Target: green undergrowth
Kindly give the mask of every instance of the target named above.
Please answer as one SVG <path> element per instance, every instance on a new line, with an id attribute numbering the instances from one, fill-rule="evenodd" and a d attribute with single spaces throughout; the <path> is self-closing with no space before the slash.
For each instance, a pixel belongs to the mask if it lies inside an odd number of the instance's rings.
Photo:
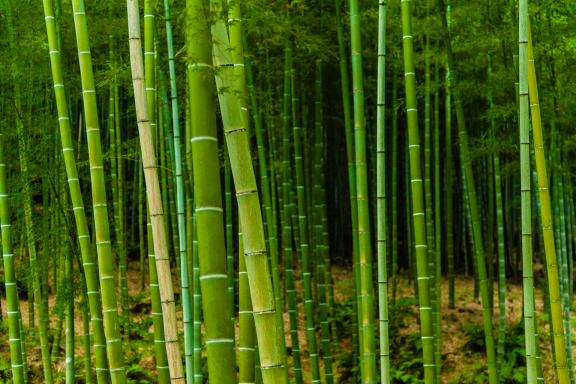
<path id="1" fill-rule="evenodd" d="M 517 323 L 511 327 L 507 328 L 505 344 L 505 352 L 503 359 L 498 368 L 499 382 L 505 384 L 520 384 L 526 382 L 525 353 L 524 333 L 522 324 Z M 483 327 L 481 324 L 471 323 L 463 323 L 460 328 L 463 334 L 466 338 L 463 348 L 465 354 L 470 356 L 475 362 L 471 369 L 462 370 L 454 377 L 450 380 L 449 384 L 466 383 L 475 384 L 486 383 L 488 380 L 485 364 L 477 358 L 484 355 L 485 351 L 485 341 Z"/>

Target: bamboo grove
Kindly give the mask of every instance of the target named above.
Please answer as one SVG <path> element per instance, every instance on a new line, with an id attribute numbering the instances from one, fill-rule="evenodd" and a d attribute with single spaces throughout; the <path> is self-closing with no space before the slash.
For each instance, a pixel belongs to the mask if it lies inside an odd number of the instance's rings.
<path id="1" fill-rule="evenodd" d="M 86 2 L 82 0 L 0 0 L 0 133 L 1 315 L 0 383 L 265 383 L 575 383 L 572 316 L 576 243 L 573 110 L 576 91 L 571 76 L 576 57 L 576 6 L 568 0 L 381 0 L 377 2 L 329 0 L 142 0 Z"/>

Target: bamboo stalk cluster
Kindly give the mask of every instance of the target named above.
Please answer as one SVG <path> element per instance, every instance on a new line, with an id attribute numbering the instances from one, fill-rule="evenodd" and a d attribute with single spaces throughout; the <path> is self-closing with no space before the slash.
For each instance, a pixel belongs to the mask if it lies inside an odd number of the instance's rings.
<path id="1" fill-rule="evenodd" d="M 11 379 L 14 384 L 31 382 L 31 359 L 41 360 L 44 383 L 59 382 L 56 366 L 64 338 L 64 382 L 73 383 L 81 374 L 86 383 L 129 383 L 135 364 L 130 359 L 138 327 L 145 325 L 155 380 L 160 383 L 335 383 L 342 379 L 343 332 L 355 368 L 350 380 L 363 383 L 393 383 L 398 377 L 399 294 L 401 280 L 411 283 L 421 354 L 417 372 L 425 384 L 446 382 L 444 330 L 445 314 L 457 306 L 456 271 L 473 275 L 484 343 L 486 383 L 502 383 L 507 359 L 507 286 L 515 272 L 523 284 L 522 310 L 527 383 L 544 382 L 542 334 L 549 334 L 554 374 L 560 384 L 572 382 L 571 317 L 576 220 L 570 176 L 553 165 L 570 158 L 553 119 L 549 143 L 541 115 L 527 0 L 520 0 L 508 23 L 518 27 L 517 92 L 513 122 L 519 139 L 513 151 L 477 151 L 477 135 L 494 144 L 504 131 L 493 113 L 499 101 L 494 52 L 485 55 L 487 123 L 479 135 L 467 98 L 466 69 L 459 62 L 450 0 L 427 1 L 424 8 L 412 0 L 378 1 L 374 63 L 366 61 L 366 17 L 358 0 L 349 0 L 344 13 L 342 1 L 311 3 L 310 9 L 295 1 L 283 3 L 286 23 L 297 25 L 308 10 L 317 36 L 330 24 L 336 34 L 334 56 L 319 54 L 310 59 L 296 27 L 286 27 L 288 38 L 260 41 L 254 17 L 259 2 L 231 0 L 144 1 L 142 16 L 138 0 L 127 0 L 123 32 L 110 28 L 104 45 L 87 27 L 97 24 L 100 9 L 72 0 L 64 12 L 59 0 L 43 0 L 50 78 L 50 101 L 31 100 L 35 83 L 11 74 L 13 106 L 2 100 L 1 109 L 13 120 L 16 158 L 7 144 L 8 131 L 0 131 L 0 217 Z M 52 174 L 42 177 L 42 194 L 34 191 L 35 163 L 32 133 L 37 108 L 59 126 L 59 143 L 50 135 L 45 164 Z M 337 321 L 341 302 L 336 263 L 351 266 L 349 293 L 350 313 L 343 328 Z M 15 2 L 3 0 L 9 52 L 19 50 Z M 28 328 L 22 318 L 23 301 L 19 298 L 22 269 L 27 269 Z M 9 192 L 17 175 L 23 182 L 17 208 L 10 206 Z M 74 48 L 62 26 L 72 25 L 77 53 L 73 66 L 65 54 Z M 550 324 L 543 326 L 536 293 L 541 286 Z M 82 360 L 77 353 L 76 322 L 82 317 Z M 64 305 L 60 315 L 51 321 L 51 299 Z M 125 9 L 112 2 L 105 7 L 109 18 Z M 144 315 L 135 315 L 143 296 L 150 301 Z M 39 357 L 31 356 L 28 340 L 39 343 Z M 418 16 L 437 28 L 424 30 L 415 21 Z M 103 45 L 107 50 L 108 70 L 102 70 Z M 509 164 L 519 165 L 517 174 L 505 173 Z M 542 283 L 534 265 L 543 261 Z M 11 212 L 21 208 L 22 220 Z"/>

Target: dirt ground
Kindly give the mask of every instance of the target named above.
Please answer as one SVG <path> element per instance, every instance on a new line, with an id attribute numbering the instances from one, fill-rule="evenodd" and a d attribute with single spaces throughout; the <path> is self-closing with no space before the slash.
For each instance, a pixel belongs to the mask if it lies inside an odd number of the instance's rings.
<path id="1" fill-rule="evenodd" d="M 473 299 L 474 281 L 470 278 L 458 276 L 455 283 L 455 309 L 448 308 L 448 283 L 446 278 L 442 282 L 442 317 L 443 357 L 442 382 L 448 382 L 460 372 L 473 369 L 475 364 L 482 359 L 475 355 L 473 359 L 464 346 L 467 339 L 460 326 L 465 323 L 482 324 L 482 306 Z M 511 326 L 521 321 L 522 311 L 522 285 L 508 283 L 506 296 L 507 326 Z M 334 295 L 335 302 L 345 302 L 351 299 L 352 291 L 351 271 L 341 267 L 333 267 Z M 554 375 L 551 362 L 551 350 L 548 336 L 549 332 L 548 325 L 543 319 L 539 319 L 539 332 L 543 335 L 541 347 L 543 368 L 546 382 L 552 382 Z M 128 276 L 129 293 L 132 297 L 140 295 L 140 276 L 138 263 L 134 262 L 129 265 Z M 151 343 L 143 343 L 141 348 L 148 348 L 139 355 L 138 365 L 152 373 L 155 369 Z M 83 353 L 82 344 L 82 322 L 78 304 L 75 314 L 76 344 L 76 359 L 80 360 Z M 40 371 L 41 365 L 40 348 L 28 341 L 27 348 L 29 366 Z M 406 278 L 399 278 L 397 297 L 414 297 L 414 291 Z M 306 337 L 304 331 L 304 320 L 302 304 L 299 302 L 299 339 L 302 352 L 306 351 Z M 419 332 L 419 324 L 416 317 L 413 321 L 409 321 L 398 331 L 405 335 Z M 22 316 L 25 326 L 29 324 L 29 309 L 28 302 L 24 300 L 21 304 Z M 333 343 L 332 348 L 335 353 L 337 348 L 349 349 L 351 344 L 350 339 L 343 339 Z M 9 361 L 9 353 L 7 343 L 0 343 L 0 360 Z M 543 309 L 542 291 L 536 290 L 536 309 L 540 314 Z M 62 373 L 64 364 L 63 351 L 60 358 L 53 362 L 55 371 Z M 310 380 L 310 368 L 307 359 L 303 359 L 304 378 Z M 50 313 L 50 328 L 54 329 L 58 321 L 57 315 Z M 131 312 L 131 321 L 139 322 L 145 315 Z M 498 315 L 497 298 L 495 295 L 494 324 L 496 330 Z M 135 304 L 149 306 L 149 296 Z M 289 321 L 288 314 L 284 313 L 285 330 L 289 330 Z M 297 292 L 302 292 L 301 281 L 296 278 Z M 55 297 L 49 297 L 49 307 L 53 308 L 55 304 Z M 292 347 L 288 331 L 286 341 L 287 347 Z M 2 300 L 2 311 L 5 318 L 6 303 Z M 338 382 L 337 360 L 335 361 L 336 375 L 336 382 Z M 572 326 L 574 339 L 576 336 L 576 328 Z M 414 304 L 414 314 L 419 312 Z M 576 345 L 572 351 L 576 356 Z M 497 288 L 493 292 L 497 296 Z"/>

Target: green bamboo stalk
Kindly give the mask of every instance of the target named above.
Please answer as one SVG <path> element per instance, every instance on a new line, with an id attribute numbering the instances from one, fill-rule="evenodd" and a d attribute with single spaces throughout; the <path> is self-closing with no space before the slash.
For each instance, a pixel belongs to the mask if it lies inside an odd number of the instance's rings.
<path id="1" fill-rule="evenodd" d="M 65 276 L 67 287 L 67 291 L 65 315 L 65 339 L 66 350 L 65 369 L 65 378 L 66 384 L 73 384 L 75 380 L 75 370 L 74 326 L 74 296 L 73 292 L 74 288 L 73 275 L 73 259 L 67 242 L 63 242 L 62 248 L 65 254 Z"/>
<path id="2" fill-rule="evenodd" d="M 445 181 L 445 193 L 446 221 L 446 248 L 447 268 L 449 291 L 449 308 L 455 308 L 455 275 L 454 232 L 453 195 L 454 191 L 453 182 L 454 178 L 452 154 L 452 94 L 451 90 L 452 86 L 452 78 L 450 64 L 446 59 L 445 68 L 445 98 L 444 102 L 445 112 L 445 136 L 446 158 L 444 169 Z M 451 0 L 446 0 L 446 9 L 447 27 L 450 32 L 451 25 Z"/>
<path id="3" fill-rule="evenodd" d="M 356 195 L 358 215 L 358 250 L 360 285 L 360 299 L 359 306 L 361 314 L 361 325 L 362 329 L 361 348 L 362 383 L 374 383 L 376 379 L 375 346 L 374 317 L 374 300 L 372 276 L 372 254 L 370 238 L 370 222 L 368 198 L 368 187 L 366 157 L 366 142 L 362 64 L 360 29 L 360 20 L 358 0 L 350 0 L 349 4 L 350 10 L 351 51 L 354 108 L 354 127 L 356 186 Z"/>
<path id="4" fill-rule="evenodd" d="M 24 232 L 26 239 L 29 257 L 30 279 L 31 286 L 27 292 L 32 293 L 33 302 L 33 306 L 29 312 L 32 320 L 30 326 L 35 327 L 33 314 L 38 312 L 38 336 L 41 350 L 44 381 L 48 384 L 53 382 L 50 351 L 48 344 L 48 321 L 42 299 L 40 275 L 41 267 L 37 257 L 36 241 L 32 211 L 32 197 L 30 186 L 28 168 L 28 151 L 27 144 L 24 133 L 24 123 L 22 113 L 20 82 L 17 72 L 12 72 L 12 80 L 14 89 L 13 100 L 17 112 L 16 123 L 15 121 L 18 142 L 19 164 L 20 172 L 24 180 L 22 187 L 24 215 Z M 12 18 L 12 10 L 9 2 L 4 3 L 8 32 L 9 47 L 13 52 L 16 48 L 15 36 Z"/>
<path id="5" fill-rule="evenodd" d="M 191 318 L 192 313 L 189 283 L 186 225 L 185 208 L 185 191 L 183 177 L 182 160 L 180 134 L 180 123 L 177 88 L 173 38 L 171 18 L 170 3 L 168 0 L 164 0 L 164 8 L 168 56 L 170 89 L 170 96 L 172 116 L 172 122 L 174 145 L 174 160 L 175 164 L 174 169 L 176 181 L 176 201 L 179 249 L 181 295 L 182 299 L 182 313 L 184 325 L 184 342 L 185 358 L 186 380 L 187 384 L 192 384 L 194 379 L 193 374 L 192 347 L 193 349 L 193 332 Z"/>
<path id="6" fill-rule="evenodd" d="M 495 384 L 498 380 L 491 313 L 488 286 L 486 272 L 486 265 L 482 235 L 482 229 L 472 168 L 472 164 L 469 156 L 468 139 L 465 118 L 461 99 L 458 87 L 454 86 L 455 81 L 454 66 L 452 51 L 450 32 L 443 0 L 438 0 L 438 5 L 441 16 L 444 36 L 445 36 L 447 60 L 452 71 L 452 77 L 451 90 L 454 97 L 458 128 L 459 143 L 462 167 L 466 185 L 469 209 L 471 221 L 473 245 L 478 277 L 480 292 L 482 299 L 482 310 L 489 379 L 490 384 Z"/>
<path id="7" fill-rule="evenodd" d="M 170 381 L 167 352 L 165 345 L 166 338 L 163 323 L 163 314 L 159 288 L 158 273 L 156 265 L 156 254 L 154 243 L 153 231 L 148 198 L 146 198 L 146 227 L 149 273 L 154 339 L 155 360 L 159 383 L 166 384 Z M 153 12 L 155 6 L 149 1 L 144 3 L 145 15 L 145 75 L 146 97 L 147 105 L 150 109 L 151 129 L 154 144 L 158 150 L 163 143 L 157 128 L 156 117 L 157 100 L 156 83 L 156 54 L 154 49 L 155 45 L 154 37 L 153 33 L 155 16 Z M 142 150 L 140 150 L 143 166 L 143 174 L 145 183 L 146 179 Z M 161 207 L 164 209 L 164 202 Z"/>
<path id="8" fill-rule="evenodd" d="M 155 13 L 157 0 L 144 0 L 144 51 L 145 81 L 148 117 L 150 121 L 151 130 L 154 138 L 157 136 L 157 111 L 156 100 L 157 96 L 156 81 L 156 57 L 157 55 L 155 43 Z M 159 145 L 155 138 L 155 145 Z"/>
<path id="9" fill-rule="evenodd" d="M 505 350 L 506 328 L 506 267 L 504 235 L 503 204 L 500 165 L 500 157 L 498 152 L 493 153 L 495 201 L 496 209 L 497 232 L 498 264 L 498 301 L 499 311 L 498 330 L 497 353 L 497 361 L 499 368 L 503 363 Z M 492 92 L 492 57 L 489 53 L 488 58 L 488 82 L 487 97 L 490 111 L 494 108 Z M 495 129 L 495 122 L 492 116 L 490 120 L 492 139 L 494 139 Z"/>
<path id="10" fill-rule="evenodd" d="M 239 372 L 238 379 L 240 383 L 254 383 L 255 377 L 255 338 L 254 319 L 253 315 L 246 269 L 245 257 L 243 247 L 242 233 L 240 231 L 238 234 L 239 272 L 239 363 Z"/>
<path id="11" fill-rule="evenodd" d="M 315 242 L 314 247 L 316 258 L 316 290 L 319 303 L 319 311 L 321 348 L 324 365 L 325 380 L 327 384 L 333 384 L 332 357 L 330 347 L 329 300 L 329 294 L 328 285 L 330 273 L 329 268 L 328 243 L 326 223 L 326 205 L 325 192 L 323 187 L 325 183 L 324 176 L 324 155 L 323 102 L 322 93 L 323 83 L 322 79 L 323 73 L 322 60 L 316 60 L 315 69 L 314 136 L 313 176 L 313 201 L 314 207 L 313 212 L 314 228 L 312 238 Z"/>
<path id="12" fill-rule="evenodd" d="M 440 153 L 441 138 L 440 113 L 439 109 L 440 105 L 439 88 L 440 79 L 439 60 L 437 55 L 435 59 L 434 96 L 434 216 L 435 232 L 434 236 L 435 242 L 435 280 L 436 296 L 434 312 L 435 322 L 435 328 L 434 332 L 436 336 L 435 353 L 436 375 L 436 382 L 441 383 L 442 353 L 442 328 L 441 323 L 442 317 L 441 264 L 442 238 L 442 217 L 441 213 L 442 207 L 441 185 L 442 181 Z M 438 54 L 438 40 L 434 51 Z"/>
<path id="13" fill-rule="evenodd" d="M 82 326 L 83 334 L 82 339 L 83 347 L 84 375 L 84 379 L 86 384 L 94 384 L 93 372 L 92 355 L 90 349 L 91 345 L 90 334 L 90 314 L 87 291 L 87 286 L 85 281 L 85 277 L 81 274 L 82 284 L 82 291 L 83 291 L 81 307 L 82 311 Z"/>
<path id="14" fill-rule="evenodd" d="M 10 350 L 10 357 L 12 376 L 12 380 L 14 384 L 20 384 L 25 382 L 25 374 L 22 343 L 23 334 L 21 331 L 20 310 L 14 262 L 14 256 L 12 252 L 11 239 L 11 232 L 10 211 L 8 203 L 7 174 L 4 156 L 4 133 L 0 132 L 0 222 L 2 241 L 2 254 L 4 270 L 4 279 L 6 298 L 6 306 L 8 325 L 8 339 Z"/>
<path id="15" fill-rule="evenodd" d="M 546 261 L 551 318 L 551 325 L 553 338 L 554 360 L 556 369 L 557 379 L 560 384 L 568 383 L 570 379 L 566 354 L 566 337 L 564 333 L 562 307 L 560 295 L 560 286 L 554 236 L 548 178 L 546 166 L 546 160 L 538 94 L 536 73 L 530 33 L 530 25 L 528 25 L 527 49 L 528 63 L 528 88 L 531 116 L 534 153 L 537 173 L 540 208 L 540 216 Z"/>
<path id="16" fill-rule="evenodd" d="M 48 312 L 49 308 L 48 303 L 48 292 L 49 290 L 48 286 L 49 274 L 50 276 L 49 270 L 50 266 L 48 253 L 50 249 L 49 241 L 50 233 L 50 226 L 52 218 L 51 215 L 43 215 L 42 220 L 41 241 L 40 248 L 42 251 L 42 264 L 41 268 L 46 272 L 42 274 L 41 291 L 44 293 L 42 299 L 45 312 Z M 48 180 L 44 179 L 42 182 L 42 212 L 48 212 L 49 207 L 52 195 L 50 189 Z M 56 136 L 54 134 L 53 138 L 54 148 L 57 148 L 58 145 Z M 54 157 L 49 157 L 48 162 L 50 167 L 54 158 Z"/>
<path id="17" fill-rule="evenodd" d="M 56 362 L 59 357 L 60 353 L 62 333 L 62 329 L 64 321 L 64 311 L 58 311 L 58 315 L 56 324 L 54 332 L 54 338 L 51 350 L 51 360 Z M 63 270 L 58 270 L 58 273 L 54 274 L 54 276 L 59 286 L 63 286 Z M 61 299 L 62 295 L 57 295 L 57 299 Z M 60 265 L 60 262 L 56 263 Z"/>
<path id="18" fill-rule="evenodd" d="M 392 76 L 392 135 L 392 156 L 391 167 L 392 171 L 391 180 L 391 205 L 392 209 L 391 248 L 391 257 L 392 261 L 391 265 L 392 291 L 392 302 L 396 303 L 398 263 L 398 206 L 398 189 L 399 185 L 398 180 L 398 144 L 399 140 L 398 135 L 398 83 L 396 69 L 394 69 Z"/>
<path id="19" fill-rule="evenodd" d="M 386 20 L 387 0 L 380 0 L 379 5 L 378 30 L 378 63 L 377 86 L 377 115 L 376 119 L 377 125 L 377 169 L 376 173 L 377 185 L 377 247 L 378 283 L 379 330 L 380 354 L 380 374 L 382 383 L 390 383 L 390 350 L 388 336 L 388 287 L 387 264 L 387 240 L 386 233 L 387 229 L 386 210 L 386 150 L 385 111 L 386 105 L 385 100 L 386 78 Z"/>
<path id="20" fill-rule="evenodd" d="M 124 159 L 122 151 L 122 133 L 120 124 L 119 97 L 119 86 L 115 77 L 112 84 L 112 89 L 114 96 L 114 111 L 115 119 L 114 124 L 115 138 L 114 136 L 116 151 L 116 170 L 118 179 L 117 188 L 117 210 L 114 211 L 114 215 L 118 217 L 116 221 L 118 226 L 118 233 L 116 237 L 117 248 L 119 255 L 119 279 L 121 294 L 121 300 L 122 316 L 126 325 L 130 321 L 129 310 L 129 298 L 127 272 L 127 252 L 125 244 L 126 237 L 124 224 L 125 218 L 124 191 L 124 170 L 123 163 Z"/>
<path id="21" fill-rule="evenodd" d="M 350 212 L 352 227 L 352 253 L 354 289 L 353 295 L 354 297 L 354 308 L 358 309 L 358 303 L 357 296 L 359 292 L 358 285 L 360 280 L 358 277 L 358 215 L 356 195 L 356 172 L 354 164 L 354 143 L 352 115 L 352 110 L 350 98 L 350 85 L 347 54 L 340 8 L 341 6 L 341 0 L 334 0 L 335 4 L 335 14 L 337 34 L 342 103 L 344 130 L 346 141 L 347 168 L 348 184 L 350 204 Z M 358 322 L 360 311 L 354 310 L 359 315 L 353 317 L 352 347 L 353 353 L 357 353 L 359 333 Z"/>
<path id="22" fill-rule="evenodd" d="M 145 200 L 144 202 L 143 169 L 139 157 L 136 162 L 137 166 L 137 184 L 138 224 L 138 235 L 140 259 L 140 272 L 141 276 L 140 281 L 140 290 L 143 291 L 145 284 L 145 263 L 146 253 L 145 232 L 144 228 L 148 226 L 145 224 L 144 220 Z"/>
<path id="23" fill-rule="evenodd" d="M 233 237 L 233 219 L 232 196 L 232 184 L 229 159 L 225 149 L 224 158 L 224 186 L 225 206 L 224 211 L 225 215 L 226 249 L 226 263 L 227 285 L 227 292 L 230 310 L 231 320 L 232 327 L 235 325 L 235 313 L 234 276 Z"/>
<path id="24" fill-rule="evenodd" d="M 30 188 L 28 168 L 28 146 L 24 134 L 24 127 L 21 118 L 17 118 L 16 125 L 18 140 L 19 160 L 20 172 L 25 179 L 22 189 L 24 202 L 25 235 L 28 249 L 30 273 L 31 285 L 31 291 L 33 298 L 33 307 L 31 312 L 38 313 L 38 334 L 42 358 L 44 381 L 49 384 L 53 382 L 52 367 L 50 353 L 48 345 L 48 321 L 42 299 L 40 276 L 41 268 L 37 257 L 36 240 L 32 210 L 32 197 Z M 14 100 L 17 110 L 21 110 L 20 101 L 20 93 L 18 84 L 16 78 L 14 82 L 15 91 Z M 11 33 L 11 43 L 13 43 L 13 33 Z M 30 326 L 34 327 L 34 321 L 32 321 Z"/>
<path id="25" fill-rule="evenodd" d="M 435 281 L 436 279 L 435 266 L 436 264 L 434 230 L 434 223 L 432 201 L 431 160 L 431 67 L 430 40 L 429 32 L 425 36 L 425 45 L 424 49 L 425 61 L 424 104 L 424 157 L 423 161 L 424 181 L 425 224 L 426 228 L 427 254 L 428 273 L 429 277 L 430 302 L 432 309 L 432 327 L 434 348 L 436 356 L 438 335 L 436 334 L 437 328 L 437 300 L 438 294 L 436 291 L 437 286 Z M 435 371 L 439 371 L 439 367 L 436 366 L 436 357 L 434 359 Z M 429 10 L 429 1 L 426 1 L 427 14 Z"/>
<path id="26" fill-rule="evenodd" d="M 414 239 L 416 256 L 418 296 L 420 311 L 420 320 L 424 370 L 424 382 L 428 384 L 436 381 L 433 333 L 432 325 L 432 310 L 430 300 L 429 275 L 427 271 L 427 251 L 426 220 L 424 210 L 424 192 L 421 167 L 421 153 L 419 141 L 416 92 L 416 84 L 413 53 L 412 18 L 411 0 L 402 0 L 401 4 L 405 83 L 406 95 L 406 109 L 408 133 L 408 146 L 410 169 L 410 181 L 412 201 L 412 220 L 414 231 Z"/>
<path id="27" fill-rule="evenodd" d="M 527 384 L 536 383 L 536 368 L 535 353 L 536 355 L 534 320 L 534 280 L 533 271 L 532 238 L 531 193 L 530 148 L 529 110 L 528 89 L 528 57 L 527 53 L 528 37 L 528 17 L 527 0 L 520 0 L 519 5 L 519 85 L 520 99 L 519 110 L 521 193 L 522 247 L 523 293 L 523 308 L 527 377 Z"/>
<path id="28" fill-rule="evenodd" d="M 170 194 L 168 188 L 168 174 L 167 170 L 170 169 L 168 150 L 168 136 L 166 132 L 167 122 L 167 97 L 165 84 L 163 73 L 157 63 L 157 54 L 153 54 L 156 83 L 155 81 L 155 105 L 157 114 L 156 121 L 156 135 L 153 130 L 152 141 L 157 154 L 158 173 L 161 196 L 164 196 L 161 202 L 164 215 L 164 224 L 167 238 L 171 238 L 171 233 Z M 154 53 L 158 50 L 157 32 L 155 24 L 154 43 Z M 177 245 L 173 240 L 172 245 Z M 172 248 L 170 246 L 169 253 Z"/>
<path id="29" fill-rule="evenodd" d="M 246 91 L 250 96 L 257 148 L 260 178 L 260 184 L 262 191 L 262 199 L 264 211 L 265 225 L 270 255 L 270 260 L 274 293 L 278 319 L 278 327 L 283 330 L 284 323 L 283 318 L 284 305 L 281 294 L 279 266 L 279 257 L 275 215 L 272 206 L 272 201 L 268 162 L 265 151 L 265 139 L 255 89 L 251 61 L 247 55 L 241 58 L 236 54 L 235 60 L 240 69 L 245 67 L 246 81 Z M 235 0 L 230 5 L 229 16 L 234 22 L 230 27 L 231 38 L 238 33 L 242 33 L 242 43 L 246 53 L 249 53 L 248 48 L 248 40 L 246 34 L 236 29 L 241 27 L 240 6 L 239 1 Z M 280 341 L 284 343 L 283 349 L 285 347 L 285 339 Z M 236 43 L 240 44 L 236 36 Z M 239 74 L 244 76 L 244 71 Z"/>
<path id="30" fill-rule="evenodd" d="M 567 236 L 566 197 L 565 199 L 566 190 L 564 170 L 560 170 L 557 179 L 557 205 L 559 228 L 559 235 L 561 246 L 561 268 L 560 273 L 561 279 L 561 289 L 562 305 L 564 316 L 564 330 L 566 337 L 566 350 L 568 366 L 570 372 L 570 356 L 571 352 L 570 347 L 571 342 L 570 337 L 570 306 L 569 279 L 568 275 L 569 263 L 568 259 L 571 258 L 569 240 Z M 564 145 L 558 143 L 557 154 L 559 162 L 563 160 Z"/>
<path id="31" fill-rule="evenodd" d="M 564 285 L 565 287 L 563 297 L 564 321 L 568 367 L 570 374 L 570 381 L 574 382 L 574 376 L 572 359 L 571 336 L 571 318 L 571 302 L 573 294 L 572 289 L 573 262 L 572 241 L 571 229 L 572 227 L 570 210 L 572 199 L 568 197 L 572 195 L 569 192 L 570 188 L 570 184 L 568 179 L 568 175 L 564 174 L 561 183 L 561 188 L 563 191 L 563 198 L 567 204 L 562 204 L 564 215 L 564 233 L 567 252 L 563 266 L 564 276 Z M 563 160 L 566 161 L 568 151 L 564 144 L 563 156 Z"/>
<path id="32" fill-rule="evenodd" d="M 151 219 L 155 258 L 159 282 L 159 289 L 162 305 L 163 322 L 165 335 L 165 343 L 170 375 L 170 379 L 173 384 L 185 382 L 178 340 L 175 305 L 170 268 L 168 246 L 158 177 L 156 160 L 150 123 L 147 112 L 147 101 L 144 83 L 144 67 L 141 52 L 139 13 L 137 0 L 127 0 L 131 66 L 141 149 L 149 210 Z"/>
<path id="33" fill-rule="evenodd" d="M 196 218 L 196 214 L 194 212 L 192 215 L 193 237 L 192 262 L 193 301 L 193 320 L 194 338 L 193 343 L 194 347 L 193 354 L 194 382 L 196 384 L 202 384 L 203 382 L 201 338 L 201 313 L 202 299 L 200 291 L 200 272 L 198 252 L 198 244 Z"/>
<path id="34" fill-rule="evenodd" d="M 208 358 L 208 376 L 211 382 L 232 383 L 235 379 L 234 331 L 231 322 L 228 280 L 224 231 L 224 221 L 219 178 L 220 170 L 216 122 L 215 87 L 210 68 L 212 64 L 210 31 L 208 22 L 203 17 L 207 9 L 201 1 L 190 3 L 188 52 L 189 66 L 188 76 L 189 80 L 191 141 L 193 159 L 194 193 L 199 250 L 200 282 L 203 298 L 203 313 L 205 320 L 205 332 Z"/>
<path id="35" fill-rule="evenodd" d="M 292 120 L 295 174 L 298 222 L 300 255 L 300 265 L 303 283 L 303 292 L 306 338 L 310 360 L 312 379 L 313 382 L 320 382 L 320 373 L 314 316 L 314 306 L 312 288 L 312 279 L 310 253 L 308 219 L 309 215 L 306 208 L 307 199 L 305 195 L 305 180 L 302 148 L 303 146 L 302 136 L 301 117 L 299 110 L 298 96 L 295 90 L 297 82 L 293 63 L 290 63 L 290 76 L 292 95 Z"/>
<path id="36" fill-rule="evenodd" d="M 128 319 L 128 306 L 126 268 L 126 258 L 123 252 L 123 232 L 121 226 L 119 207 L 119 187 L 121 180 L 118 174 L 119 166 L 119 144 L 116 137 L 120 135 L 120 127 L 116 125 L 117 118 L 116 113 L 116 94 L 117 82 L 114 76 L 109 84 L 108 111 L 108 135 L 109 149 L 108 156 L 110 163 L 110 175 L 111 181 L 113 226 L 115 238 L 115 245 L 114 249 L 118 262 L 118 280 L 120 287 L 120 299 L 121 315 L 120 320 L 125 326 Z M 108 41 L 110 66 L 114 68 L 115 64 L 114 37 L 111 31 L 108 36 Z M 112 16 L 113 9 L 110 3 L 108 10 L 108 17 Z"/>
<path id="37" fill-rule="evenodd" d="M 181 285 L 180 279 L 181 273 L 181 264 L 180 260 L 181 254 L 179 240 L 178 217 L 176 199 L 177 201 L 175 162 L 175 150 L 173 130 L 173 125 L 171 111 L 171 102 L 169 102 L 169 97 L 164 74 L 161 70 L 160 72 L 160 84 L 162 99 L 162 107 L 164 114 L 164 123 L 163 125 L 165 138 L 167 142 L 168 151 L 165 162 L 165 173 L 167 188 L 167 195 L 169 196 L 168 207 L 169 214 L 167 217 L 169 225 L 167 229 L 169 229 L 174 247 L 173 252 L 176 263 L 177 275 L 177 287 Z"/>
<path id="38" fill-rule="evenodd" d="M 84 0 L 73 0 L 72 3 L 83 93 L 85 119 L 92 186 L 92 197 L 95 227 L 95 236 L 102 303 L 103 322 L 111 380 L 113 384 L 126 382 L 121 340 L 120 337 L 114 277 L 114 266 L 112 260 L 112 250 L 111 246 L 105 183 L 96 99 L 86 15 Z"/>
<path id="39" fill-rule="evenodd" d="M 291 218 L 293 213 L 290 195 L 291 185 L 292 187 L 291 172 L 290 139 L 289 131 L 290 121 L 291 97 L 290 68 L 292 49 L 287 45 L 285 49 L 284 83 L 283 90 L 282 131 L 282 193 L 283 199 L 282 222 L 283 229 L 282 238 L 284 253 L 283 253 L 285 273 L 285 285 L 287 300 L 290 326 L 291 348 L 292 353 L 294 377 L 296 384 L 303 384 L 298 328 L 298 313 L 297 298 L 295 286 L 293 252 L 296 252 L 292 248 L 293 232 L 295 229 L 291 224 Z"/>
<path id="40" fill-rule="evenodd" d="M 146 240 L 148 252 L 149 282 L 150 286 L 151 306 L 153 326 L 153 332 L 156 368 L 158 377 L 159 384 L 165 384 L 169 383 L 170 379 L 165 342 L 165 337 L 163 325 L 163 318 L 162 307 L 159 289 L 158 273 L 156 266 L 156 257 L 152 232 L 153 232 L 148 205 L 147 203 Z"/>
<path id="41" fill-rule="evenodd" d="M 264 383 L 287 383 L 285 350 L 282 346 L 283 330 L 278 329 L 272 282 L 267 262 L 264 233 L 260 205 L 244 119 L 240 101 L 236 94 L 241 91 L 236 85 L 234 69 L 227 29 L 221 14 L 222 4 L 218 1 L 211 1 L 211 7 L 218 17 L 212 25 L 213 57 L 216 70 L 215 76 L 226 141 L 228 148 L 238 204 L 240 224 L 243 231 L 246 262 L 252 302 L 256 332 L 258 340 L 261 370 Z"/>

